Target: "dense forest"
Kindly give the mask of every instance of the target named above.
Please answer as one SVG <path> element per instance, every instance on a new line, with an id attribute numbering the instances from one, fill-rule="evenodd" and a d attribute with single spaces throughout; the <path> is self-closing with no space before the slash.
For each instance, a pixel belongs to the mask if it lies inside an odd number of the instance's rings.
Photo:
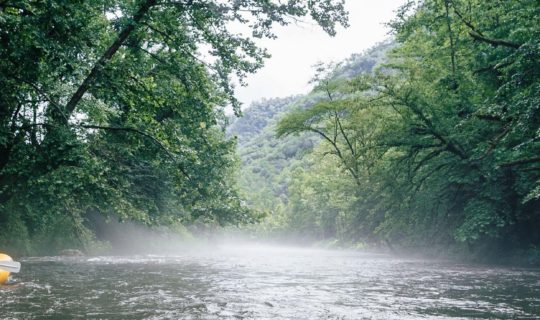
<path id="1" fill-rule="evenodd" d="M 259 0 L 219 1 L 128 0 L 96 1 L 0 1 L 0 155 L 0 242 L 4 251 L 21 254 L 52 253 L 64 248 L 91 247 L 97 239 L 99 225 L 93 217 L 104 217 L 113 221 L 135 221 L 148 225 L 188 224 L 194 222 L 215 224 L 242 223 L 255 221 L 258 215 L 243 205 L 238 195 L 233 174 L 237 164 L 234 140 L 225 138 L 225 106 L 231 106 L 239 114 L 239 104 L 234 95 L 234 84 L 261 67 L 268 53 L 255 45 L 255 38 L 273 38 L 272 26 L 285 25 L 308 16 L 332 36 L 337 25 L 347 26 L 347 16 L 341 0 L 272 2 Z M 246 35 L 230 30 L 236 23 L 246 26 Z"/>
<path id="2" fill-rule="evenodd" d="M 441 249 L 483 258 L 504 255 L 540 264 L 540 4 L 535 0 L 492 1 L 468 0 L 408 0 L 396 13 L 395 19 L 387 24 L 392 30 L 391 39 L 337 64 L 321 63 L 315 69 L 310 94 L 262 100 L 243 111 L 235 96 L 235 84 L 245 84 L 247 75 L 260 69 L 270 53 L 257 46 L 257 38 L 275 38 L 272 27 L 310 18 L 332 36 L 338 26 L 348 26 L 343 0 L 297 1 L 240 0 L 236 1 L 154 0 L 70 1 L 0 0 L 0 217 L 0 242 L 5 250 L 22 254 L 54 253 L 64 248 L 99 248 L 105 222 L 132 221 L 148 226 L 243 225 L 260 237 L 286 237 L 300 241 L 427 251 Z M 225 110 L 231 106 L 236 117 L 227 117 Z M 238 25 L 245 27 L 245 34 L 238 32 Z"/>
<path id="3" fill-rule="evenodd" d="M 368 67 L 344 72 L 344 66 L 321 66 L 316 70 L 314 91 L 304 97 L 294 98 L 287 108 L 282 100 L 263 101 L 264 107 L 256 105 L 245 113 L 264 113 L 264 108 L 275 108 L 271 123 L 240 147 L 243 163 L 241 182 L 244 192 L 254 199 L 255 205 L 267 206 L 271 213 L 263 228 L 268 232 L 291 234 L 313 240 L 328 240 L 361 245 L 383 245 L 395 249 L 439 250 L 443 248 L 482 257 L 496 257 L 503 253 L 510 257 L 523 257 L 534 263 L 540 262 L 540 23 L 540 6 L 537 1 L 489 1 L 432 0 L 428 1 L 407 1 L 390 24 L 395 42 L 373 70 L 370 63 L 356 63 Z M 373 61 L 368 51 L 360 60 Z M 269 194 L 279 198 L 266 204 Z M 258 183 L 269 189 L 256 192 Z"/>

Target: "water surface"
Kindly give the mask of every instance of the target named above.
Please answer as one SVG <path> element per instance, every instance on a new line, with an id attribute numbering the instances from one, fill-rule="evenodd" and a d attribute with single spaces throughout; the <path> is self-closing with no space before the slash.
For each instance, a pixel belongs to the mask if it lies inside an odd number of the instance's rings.
<path id="1" fill-rule="evenodd" d="M 14 276 L 12 280 L 17 286 L 0 289 L 0 319 L 260 319 L 540 319 L 540 271 L 532 269 L 504 268 L 466 265 L 440 261 L 399 258 L 381 254 L 369 254 L 357 252 L 259 246 L 236 246 L 232 247 L 217 247 L 210 250 L 181 250 L 173 255 L 160 256 L 102 257 L 48 257 L 23 259 L 21 273 Z"/>

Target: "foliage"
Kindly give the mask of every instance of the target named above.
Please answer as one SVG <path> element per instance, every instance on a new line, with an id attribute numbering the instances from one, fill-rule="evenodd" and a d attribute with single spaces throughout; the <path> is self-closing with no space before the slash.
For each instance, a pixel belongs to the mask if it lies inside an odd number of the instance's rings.
<path id="1" fill-rule="evenodd" d="M 293 110 L 306 110 L 324 100 L 325 92 L 315 91 L 307 95 L 263 100 L 254 104 L 243 112 L 244 116 L 233 121 L 229 127 L 228 133 L 238 137 L 238 151 L 242 162 L 238 176 L 239 186 L 248 206 L 268 213 L 264 222 L 250 229 L 259 236 L 270 236 L 291 237 L 301 240 L 315 240 L 323 233 L 320 229 L 312 230 L 306 225 L 317 226 L 316 222 L 308 221 L 314 212 L 303 210 L 305 219 L 294 217 L 301 214 L 292 209 L 291 202 L 293 197 L 291 187 L 298 188 L 298 192 L 303 188 L 299 185 L 310 172 L 321 172 L 324 168 L 318 165 L 314 158 L 309 155 L 322 139 L 316 135 L 289 135 L 285 137 L 277 138 L 275 132 L 278 121 Z M 364 72 L 370 73 L 374 65 L 384 61 L 385 52 L 394 45 L 388 40 L 361 54 L 355 54 L 337 66 L 337 70 L 332 70 L 332 74 L 344 81 Z M 333 173 L 326 178 L 312 179 L 312 183 L 333 183 L 330 178 Z M 328 70 L 325 65 L 321 65 L 322 70 Z M 332 158 L 326 154 L 325 158 Z M 320 151 L 319 156 L 325 153 Z M 292 221 L 297 221 L 293 226 Z"/>
<path id="2" fill-rule="evenodd" d="M 257 218 L 239 200 L 232 177 L 235 166 L 234 140 L 225 139 L 223 108 L 230 103 L 239 114 L 239 105 L 234 96 L 233 77 L 242 82 L 245 75 L 258 69 L 269 54 L 256 46 L 253 37 L 273 37 L 272 25 L 284 25 L 308 15 L 330 34 L 334 34 L 336 24 L 347 25 L 347 18 L 340 0 L 270 2 L 261 0 L 217 1 L 122 0 L 104 1 L 0 1 L 0 86 L 3 90 L 0 101 L 0 239 L 3 246 L 27 250 L 31 240 L 45 239 L 39 235 L 55 238 L 56 247 L 71 246 L 73 242 L 86 242 L 93 237 L 86 218 L 90 214 L 98 213 L 124 220 L 136 220 L 150 225 L 201 220 L 220 224 L 248 222 Z M 248 25 L 251 34 L 247 36 L 229 31 L 236 24 Z"/>
<path id="3" fill-rule="evenodd" d="M 333 70 L 317 77 L 316 91 L 324 92 L 326 97 L 310 108 L 290 111 L 278 124 L 277 135 L 285 136 L 310 132 L 322 137 L 322 152 L 333 156 L 334 162 L 356 182 L 354 186 L 341 190 L 341 195 L 356 196 L 357 202 L 346 211 L 358 237 L 373 243 L 384 241 L 391 245 L 464 246 L 475 252 L 488 253 L 536 248 L 540 242 L 540 236 L 536 230 L 540 222 L 538 187 L 540 180 L 540 94 L 540 77 L 539 6 L 537 1 L 410 1 L 400 10 L 396 19 L 391 23 L 398 44 L 376 73 L 345 80 L 336 76 Z M 331 212 L 326 203 L 316 201 L 334 193 L 320 189 L 316 195 L 305 193 L 296 211 L 309 210 L 316 222 L 321 213 Z M 304 186 L 325 176 L 318 170 L 310 170 L 297 185 Z M 330 185 L 339 181 L 345 186 L 348 181 L 337 175 L 334 182 L 320 182 Z"/>

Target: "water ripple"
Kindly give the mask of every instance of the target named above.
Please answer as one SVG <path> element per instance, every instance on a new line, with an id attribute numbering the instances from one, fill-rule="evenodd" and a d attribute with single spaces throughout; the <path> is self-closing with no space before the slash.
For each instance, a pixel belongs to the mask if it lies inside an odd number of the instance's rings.
<path id="1" fill-rule="evenodd" d="M 540 274 L 539 270 L 469 266 L 439 261 L 397 258 L 384 255 L 364 254 L 358 252 L 269 247 L 215 248 L 209 251 L 183 252 L 173 256 L 85 257 L 64 258 L 56 257 L 30 258 L 23 260 L 23 272 L 13 278 L 13 284 L 0 290 L 0 319 L 442 319 L 529 319 L 540 318 Z"/>

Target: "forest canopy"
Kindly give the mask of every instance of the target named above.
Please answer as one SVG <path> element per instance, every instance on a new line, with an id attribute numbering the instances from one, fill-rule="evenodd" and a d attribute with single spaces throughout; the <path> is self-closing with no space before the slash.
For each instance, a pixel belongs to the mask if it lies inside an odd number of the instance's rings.
<path id="1" fill-rule="evenodd" d="M 486 254 L 526 252 L 540 262 L 540 86 L 540 7 L 538 1 L 498 1 L 431 0 L 427 1 L 409 1 L 401 7 L 395 20 L 390 22 L 397 45 L 374 72 L 368 72 L 348 79 L 340 76 L 339 69 L 320 69 L 313 95 L 319 93 L 320 99 L 308 108 L 296 108 L 285 115 L 278 124 L 276 134 L 281 137 L 304 134 L 320 137 L 321 142 L 306 159 L 307 164 L 296 170 L 291 180 L 284 222 L 287 226 L 312 226 L 306 233 L 317 234 L 321 238 L 331 238 L 368 243 L 385 243 L 391 246 L 461 247 L 470 252 Z"/>
<path id="2" fill-rule="evenodd" d="M 255 45 L 253 38 L 273 38 L 272 28 L 275 24 L 284 25 L 304 17 L 314 20 L 329 34 L 334 34 L 336 25 L 348 25 L 342 0 L 272 2 L 259 0 L 215 1 L 177 0 L 15 1 L 0 1 L 0 145 L 0 241 L 4 247 L 23 252 L 36 252 L 48 245 L 58 248 L 83 245 L 94 238 L 90 216 L 101 215 L 124 221 L 131 220 L 151 225 L 189 222 L 197 220 L 219 224 L 251 222 L 257 216 L 241 204 L 231 175 L 236 167 L 235 141 L 225 138 L 223 108 L 230 104 L 239 115 L 239 105 L 234 96 L 233 80 L 241 82 L 245 76 L 261 67 L 268 53 Z M 232 25 L 240 23 L 250 31 L 247 36 L 230 31 Z"/>

